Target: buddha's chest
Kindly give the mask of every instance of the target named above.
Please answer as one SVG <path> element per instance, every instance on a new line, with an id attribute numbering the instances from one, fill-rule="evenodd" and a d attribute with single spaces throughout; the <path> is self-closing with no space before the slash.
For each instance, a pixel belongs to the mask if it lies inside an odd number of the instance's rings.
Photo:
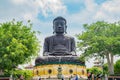
<path id="1" fill-rule="evenodd" d="M 69 42 L 69 40 L 65 37 L 55 37 L 53 40 L 53 45 L 64 45 L 64 46 L 68 44 Z"/>

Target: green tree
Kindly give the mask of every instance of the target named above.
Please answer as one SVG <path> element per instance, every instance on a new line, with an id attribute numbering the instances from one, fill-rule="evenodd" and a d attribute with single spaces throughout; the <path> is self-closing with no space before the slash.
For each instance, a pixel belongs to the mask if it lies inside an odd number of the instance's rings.
<path id="1" fill-rule="evenodd" d="M 117 60 L 115 64 L 114 65 L 114 70 L 115 74 L 120 74 L 120 70 L 119 72 L 120 68 L 120 60 Z M 104 69 L 104 73 L 108 74 L 108 64 L 106 64 L 108 63 L 104 64 L 104 68 L 102 69 Z"/>
<path id="2" fill-rule="evenodd" d="M 22 74 L 24 78 L 26 80 L 31 80 L 31 79 L 33 75 L 33 71 L 31 70 L 15 70 L 13 73 L 13 77 L 17 79 L 18 77 L 19 79 Z"/>
<path id="3" fill-rule="evenodd" d="M 102 74 L 102 69 L 101 69 L 97 67 L 91 67 L 93 68 L 89 68 L 86 70 L 96 75 L 101 74 Z"/>
<path id="4" fill-rule="evenodd" d="M 32 29 L 32 25 L 30 21 L 25 25 L 21 22 L 23 21 L 17 21 L 13 20 L 13 21 L 2 23 L 0 23 L 0 70 L 10 70 L 19 65 L 31 60 L 31 57 L 36 56 L 37 56 L 38 53 L 40 48 L 40 44 L 36 36 L 36 32 L 31 30 Z"/>
<path id="5" fill-rule="evenodd" d="M 116 61 L 116 62 L 114 66 L 115 75 L 116 74 L 120 74 L 120 60 Z"/>
<path id="6" fill-rule="evenodd" d="M 108 74 L 108 64 L 107 63 L 103 65 L 103 72 L 104 74 Z"/>
<path id="7" fill-rule="evenodd" d="M 78 40 L 81 40 L 78 43 L 78 47 L 80 50 L 84 50 L 83 52 L 85 53 L 80 57 L 93 57 L 97 54 L 99 56 L 103 56 L 107 58 L 107 62 L 109 67 L 109 72 L 110 74 L 114 74 L 114 67 L 113 65 L 114 55 L 120 55 L 120 22 L 113 23 L 109 23 L 102 21 L 98 21 L 98 22 L 90 24 L 91 25 L 85 24 L 84 26 L 85 30 L 82 34 L 78 34 L 77 36 Z"/>

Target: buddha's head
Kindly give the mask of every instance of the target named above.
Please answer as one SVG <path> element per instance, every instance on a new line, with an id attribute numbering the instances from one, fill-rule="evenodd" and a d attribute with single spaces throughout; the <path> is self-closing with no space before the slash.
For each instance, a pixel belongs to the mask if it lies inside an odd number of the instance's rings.
<path id="1" fill-rule="evenodd" d="M 53 22 L 53 28 L 54 32 L 52 33 L 61 34 L 66 33 L 66 28 L 67 28 L 66 24 L 66 20 L 62 17 L 58 17 L 54 19 Z"/>

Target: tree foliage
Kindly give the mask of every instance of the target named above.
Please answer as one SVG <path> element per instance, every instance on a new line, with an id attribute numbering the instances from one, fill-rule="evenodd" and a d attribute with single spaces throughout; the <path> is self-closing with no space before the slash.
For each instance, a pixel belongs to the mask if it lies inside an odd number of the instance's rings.
<path id="1" fill-rule="evenodd" d="M 114 68 L 115 74 L 120 74 L 120 60 L 116 61 L 116 62 L 114 66 L 115 70 Z"/>
<path id="2" fill-rule="evenodd" d="M 103 72 L 104 74 L 108 74 L 108 64 L 106 64 L 108 63 L 104 64 L 103 68 Z"/>
<path id="3" fill-rule="evenodd" d="M 21 74 L 23 76 L 25 80 L 30 80 L 31 79 L 33 75 L 32 70 L 15 70 L 13 73 L 13 77 L 17 79 L 18 78 L 20 78 Z"/>
<path id="4" fill-rule="evenodd" d="M 79 49 L 84 50 L 84 55 L 83 53 L 82 57 L 94 57 L 95 53 L 96 54 L 99 56 L 104 56 L 108 59 L 107 60 L 109 67 L 109 72 L 110 74 L 114 74 L 113 59 L 114 55 L 120 55 L 120 22 L 113 23 L 109 23 L 102 21 L 98 21 L 98 22 L 90 24 L 91 25 L 85 24 L 84 25 L 85 30 L 82 34 L 78 34 L 77 36 L 78 40 L 79 40 L 81 41 L 77 44 Z"/>
<path id="5" fill-rule="evenodd" d="M 87 69 L 87 71 L 92 73 L 96 75 L 101 74 L 102 74 L 102 69 L 101 69 L 97 67 L 94 67 Z"/>
<path id="6" fill-rule="evenodd" d="M 13 20 L 13 21 L 2 23 L 0 23 L 0 69 L 5 70 L 5 69 L 10 70 L 14 67 L 18 66 L 18 64 L 22 64 L 31 59 L 31 57 L 37 55 L 40 48 L 39 42 L 36 36 L 36 32 L 31 30 L 32 26 L 32 25 L 29 20 L 28 22 L 25 26 L 22 22 L 23 21 L 17 21 Z"/>
<path id="7" fill-rule="evenodd" d="M 116 75 L 119 74 L 120 74 L 120 60 L 117 60 L 115 64 L 114 65 L 114 71 Z M 102 69 L 104 69 L 104 73 L 108 74 L 108 64 L 106 64 L 108 63 L 104 64 L 104 68 Z"/>

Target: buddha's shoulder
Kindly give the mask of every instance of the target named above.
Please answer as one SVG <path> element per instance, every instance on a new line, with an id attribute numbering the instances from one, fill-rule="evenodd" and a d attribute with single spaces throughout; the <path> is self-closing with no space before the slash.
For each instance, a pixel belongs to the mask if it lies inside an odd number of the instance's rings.
<path id="1" fill-rule="evenodd" d="M 55 37 L 55 35 L 51 35 L 53 36 L 49 36 L 44 39 L 51 39 Z"/>
<path id="2" fill-rule="evenodd" d="M 69 39 L 73 39 L 75 38 L 69 35 L 63 35 L 67 38 Z"/>
<path id="3" fill-rule="evenodd" d="M 55 37 L 57 36 L 55 35 L 51 35 L 53 36 L 49 36 L 45 38 L 45 39 L 49 40 L 54 38 Z M 68 35 L 64 35 L 65 38 L 70 39 L 74 39 L 74 37 Z"/>

